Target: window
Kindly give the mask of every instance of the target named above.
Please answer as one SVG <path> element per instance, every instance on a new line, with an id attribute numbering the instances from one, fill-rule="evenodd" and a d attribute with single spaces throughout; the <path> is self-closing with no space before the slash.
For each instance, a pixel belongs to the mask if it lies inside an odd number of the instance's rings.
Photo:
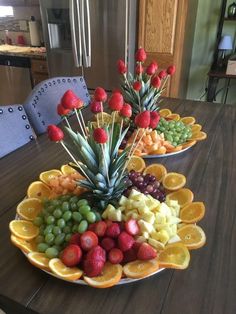
<path id="1" fill-rule="evenodd" d="M 0 6 L 0 17 L 14 16 L 13 15 L 13 7 L 11 6 Z"/>

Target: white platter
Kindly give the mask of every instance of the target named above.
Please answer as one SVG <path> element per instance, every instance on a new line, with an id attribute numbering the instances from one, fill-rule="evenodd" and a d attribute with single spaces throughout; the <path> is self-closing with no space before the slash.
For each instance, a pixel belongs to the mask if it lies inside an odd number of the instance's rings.
<path id="1" fill-rule="evenodd" d="M 169 157 L 171 156 L 180 154 L 184 152 L 193 147 L 194 146 L 188 146 L 190 147 L 186 147 L 186 148 L 176 152 L 169 153 L 157 155 L 146 155 L 140 156 L 144 159 L 160 158 Z"/>

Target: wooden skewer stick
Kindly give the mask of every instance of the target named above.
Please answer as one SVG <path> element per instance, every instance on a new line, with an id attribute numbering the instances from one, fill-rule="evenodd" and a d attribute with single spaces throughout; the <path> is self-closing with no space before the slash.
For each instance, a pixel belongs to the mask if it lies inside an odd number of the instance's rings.
<path id="1" fill-rule="evenodd" d="M 116 113 L 116 111 L 114 111 L 114 114 L 112 116 L 112 124 L 111 135 L 111 139 L 110 148 L 112 148 L 113 135 L 114 129 L 114 124 Z"/>
<path id="2" fill-rule="evenodd" d="M 103 105 L 102 101 L 100 102 L 101 106 L 102 120 L 102 124 L 104 127 L 104 123 L 103 110 Z"/>
<path id="3" fill-rule="evenodd" d="M 86 136 L 83 129 L 80 119 L 78 113 L 76 109 L 74 109 L 74 110 L 76 114 L 77 119 L 81 130 L 85 139 L 86 139 Z"/>
<path id="4" fill-rule="evenodd" d="M 64 118 L 68 127 L 71 129 L 72 129 L 70 124 L 66 116 Z"/>
<path id="5" fill-rule="evenodd" d="M 103 157 L 105 164 L 106 169 L 107 179 L 109 185 L 110 187 L 109 173 L 108 169 L 108 165 L 106 161 L 105 154 L 105 152 L 103 144 L 101 144 L 102 151 Z"/>
<path id="6" fill-rule="evenodd" d="M 81 109 L 80 108 L 79 113 L 81 118 L 82 124 L 84 128 L 86 134 L 88 137 L 88 132 L 86 126 L 83 116 Z"/>

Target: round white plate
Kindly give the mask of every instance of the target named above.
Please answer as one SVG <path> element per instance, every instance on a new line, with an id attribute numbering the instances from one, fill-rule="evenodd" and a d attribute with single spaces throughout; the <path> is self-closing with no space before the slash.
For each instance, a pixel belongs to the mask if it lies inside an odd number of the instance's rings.
<path id="1" fill-rule="evenodd" d="M 191 147 L 188 147 L 179 151 L 175 152 L 169 153 L 158 155 L 146 155 L 140 156 L 144 159 L 160 158 L 168 157 L 171 156 L 175 155 L 180 154 L 186 151 L 192 147 L 194 146 L 189 146 Z"/>

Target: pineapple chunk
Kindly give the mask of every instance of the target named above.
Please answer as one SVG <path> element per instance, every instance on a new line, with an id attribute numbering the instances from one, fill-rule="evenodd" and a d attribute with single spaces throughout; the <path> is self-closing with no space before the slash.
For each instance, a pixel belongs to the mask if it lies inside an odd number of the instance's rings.
<path id="1" fill-rule="evenodd" d="M 153 224 L 155 220 L 155 216 L 153 212 L 149 211 L 150 212 L 147 212 L 142 215 L 142 219 L 149 223 L 153 225 Z"/>
<path id="2" fill-rule="evenodd" d="M 155 232 L 151 233 L 151 238 L 152 238 L 163 243 L 164 245 L 168 242 L 170 237 L 169 236 L 168 232 L 166 230 L 162 230 L 158 232 Z"/>
<path id="3" fill-rule="evenodd" d="M 133 188 L 129 195 L 129 199 L 132 199 L 139 200 L 140 196 L 142 199 L 144 195 L 143 195 L 138 191 L 134 189 Z M 138 199 L 134 197 L 137 197 L 138 195 Z"/>
<path id="4" fill-rule="evenodd" d="M 145 206 L 143 207 L 138 207 L 138 211 L 141 216 L 145 214 L 145 213 L 149 213 L 150 212 L 149 207 Z"/>
<path id="5" fill-rule="evenodd" d="M 165 215 L 166 216 L 171 216 L 171 211 L 169 207 L 164 203 L 161 203 L 159 208 L 159 212 Z"/>
<path id="6" fill-rule="evenodd" d="M 126 207 L 122 206 L 121 206 L 116 209 L 120 210 L 121 212 L 125 211 Z"/>
<path id="7" fill-rule="evenodd" d="M 163 250 L 165 246 L 164 245 L 163 243 L 152 238 L 149 238 L 148 241 L 148 243 L 159 251 L 159 250 Z"/>
<path id="8" fill-rule="evenodd" d="M 129 210 L 133 209 L 133 201 L 134 200 L 130 199 L 126 202 L 126 211 Z"/>
<path id="9" fill-rule="evenodd" d="M 167 223 L 172 224 L 177 224 L 181 222 L 181 221 L 182 220 L 177 217 L 171 216 L 169 216 L 166 218 L 167 222 Z"/>
<path id="10" fill-rule="evenodd" d="M 159 212 L 157 212 L 155 216 L 155 223 L 158 224 L 165 224 L 166 222 L 166 216 L 163 214 Z"/>
<path id="11" fill-rule="evenodd" d="M 169 238 L 173 236 L 173 232 L 171 228 L 171 226 L 166 224 L 164 228 L 162 228 L 160 232 L 164 231 L 163 232 L 165 231 L 167 233 Z"/>
<path id="12" fill-rule="evenodd" d="M 109 214 L 116 211 L 116 209 L 113 205 L 109 204 L 105 210 L 102 215 L 102 218 L 107 219 Z"/>
<path id="13" fill-rule="evenodd" d="M 147 222 L 142 219 L 141 218 L 138 222 L 138 223 L 140 227 L 140 229 L 142 233 L 145 232 L 152 233 L 150 232 L 154 231 L 154 229 L 153 225 Z"/>
<path id="14" fill-rule="evenodd" d="M 145 207 L 146 204 L 144 200 L 139 200 L 141 201 L 133 201 L 133 206 L 134 208 L 138 208 Z"/>
<path id="15" fill-rule="evenodd" d="M 133 216 L 134 215 L 138 217 L 139 217 L 138 211 L 135 209 L 128 211 L 126 214 L 127 217 L 129 218 Z"/>
<path id="16" fill-rule="evenodd" d="M 122 214 L 120 210 L 116 209 L 117 210 L 108 213 L 108 219 L 112 221 L 118 221 L 118 222 L 122 221 Z"/>
<path id="17" fill-rule="evenodd" d="M 181 241 L 180 237 L 176 234 L 176 235 L 169 239 L 168 244 L 172 243 L 179 242 Z"/>
<path id="18" fill-rule="evenodd" d="M 119 205 L 124 206 L 125 206 L 126 202 L 127 202 L 128 198 L 122 195 L 119 201 Z"/>
<path id="19" fill-rule="evenodd" d="M 169 207 L 175 207 L 179 205 L 177 200 L 168 200 L 167 198 L 166 203 Z"/>

